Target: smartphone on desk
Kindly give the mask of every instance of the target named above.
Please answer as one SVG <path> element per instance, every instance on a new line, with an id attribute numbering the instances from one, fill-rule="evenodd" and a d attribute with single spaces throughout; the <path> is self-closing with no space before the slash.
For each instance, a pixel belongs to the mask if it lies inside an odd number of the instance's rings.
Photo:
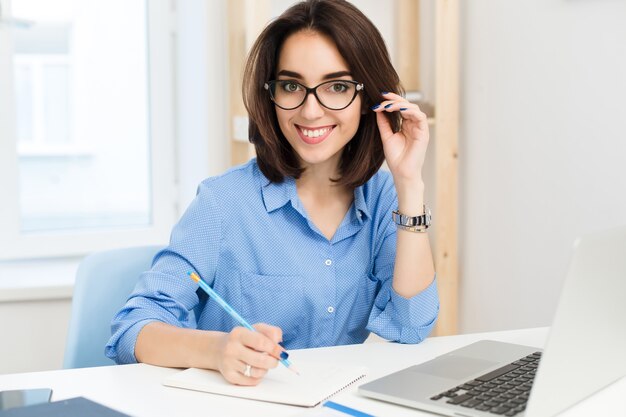
<path id="1" fill-rule="evenodd" d="M 36 389 L 30 389 L 14 390 L 0 391 L 0 411 L 6 410 L 11 408 L 20 407 L 44 403 L 46 403 L 50 401 L 52 393 L 52 389 L 46 388 L 40 388 Z"/>

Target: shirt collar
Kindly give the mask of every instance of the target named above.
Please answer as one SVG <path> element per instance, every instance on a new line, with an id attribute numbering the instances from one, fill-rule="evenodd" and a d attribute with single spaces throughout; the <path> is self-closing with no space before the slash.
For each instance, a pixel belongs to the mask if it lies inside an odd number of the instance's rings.
<path id="1" fill-rule="evenodd" d="M 370 217 L 370 213 L 367 206 L 364 194 L 364 189 L 363 191 L 365 185 L 361 185 L 354 190 L 354 202 L 355 214 L 360 224 L 363 224 L 364 220 Z"/>
<path id="2" fill-rule="evenodd" d="M 267 212 L 271 212 L 282 207 L 286 204 L 291 201 L 296 192 L 294 179 L 290 177 L 286 177 L 282 183 L 276 183 L 272 182 L 264 176 L 262 176 L 262 193 L 265 206 Z"/>
<path id="3" fill-rule="evenodd" d="M 264 202 L 267 212 L 271 212 L 280 208 L 292 201 L 292 205 L 296 206 L 298 201 L 294 177 L 286 177 L 283 182 L 279 183 L 272 182 L 261 174 L 262 192 Z M 365 200 L 364 191 L 364 185 L 357 187 L 354 191 L 354 212 L 360 224 L 370 217 L 370 213 Z"/>

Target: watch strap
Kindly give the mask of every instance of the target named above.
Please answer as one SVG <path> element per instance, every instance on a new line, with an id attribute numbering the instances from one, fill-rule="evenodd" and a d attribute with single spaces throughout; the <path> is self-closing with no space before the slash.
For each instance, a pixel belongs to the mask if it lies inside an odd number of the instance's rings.
<path id="1" fill-rule="evenodd" d="M 392 218 L 394 222 L 398 227 L 405 228 L 427 229 L 431 225 L 432 219 L 431 213 L 429 208 L 424 204 L 424 214 L 417 216 L 408 216 L 401 213 L 397 210 L 392 211 Z M 409 230 L 412 231 L 418 231 L 416 230 Z"/>

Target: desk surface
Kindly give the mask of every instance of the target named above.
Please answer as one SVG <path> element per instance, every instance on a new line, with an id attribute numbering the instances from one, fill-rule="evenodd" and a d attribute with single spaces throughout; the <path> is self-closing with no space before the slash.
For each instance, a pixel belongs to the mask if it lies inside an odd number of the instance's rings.
<path id="1" fill-rule="evenodd" d="M 140 364 L 131 365 L 0 375 L 0 390 L 46 387 L 53 388 L 53 401 L 79 396 L 83 396 L 134 416 L 164 417 L 197 415 L 204 412 L 219 416 L 297 416 L 305 412 L 304 408 L 266 403 L 161 386 L 161 379 L 180 370 Z M 290 357 L 295 365 L 300 360 L 314 361 L 323 358 L 328 362 L 368 366 L 370 370 L 365 382 L 418 363 L 424 362 L 442 354 L 481 339 L 489 339 L 540 347 L 544 345 L 548 332 L 547 328 L 530 329 L 429 338 L 418 345 L 405 345 L 393 343 L 377 343 L 290 351 Z M 626 377 L 582 402 L 562 415 L 568 417 L 599 415 L 626 415 L 626 406 L 621 400 L 626 392 Z M 356 384 L 332 399 L 337 402 L 377 416 L 433 416 L 431 414 L 362 397 L 356 393 Z"/>

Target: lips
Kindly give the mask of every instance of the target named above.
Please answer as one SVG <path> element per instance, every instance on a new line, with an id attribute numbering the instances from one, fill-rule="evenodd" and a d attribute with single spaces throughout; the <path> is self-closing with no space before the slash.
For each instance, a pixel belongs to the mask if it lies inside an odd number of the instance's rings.
<path id="1" fill-rule="evenodd" d="M 296 129 L 302 141 L 308 144 L 313 145 L 318 144 L 325 140 L 330 134 L 334 129 L 336 125 L 331 125 L 316 127 L 308 127 L 296 125 Z"/>

